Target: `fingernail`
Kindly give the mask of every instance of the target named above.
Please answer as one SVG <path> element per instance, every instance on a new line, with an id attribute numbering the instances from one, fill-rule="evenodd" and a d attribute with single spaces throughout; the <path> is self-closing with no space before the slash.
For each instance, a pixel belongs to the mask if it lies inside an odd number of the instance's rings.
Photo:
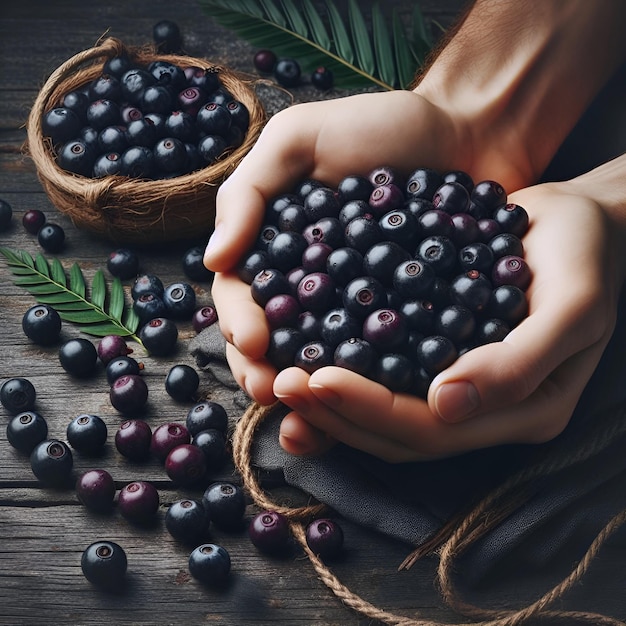
<path id="1" fill-rule="evenodd" d="M 292 409 L 296 411 L 300 409 L 305 407 L 305 403 L 301 396 L 289 394 L 280 393 L 275 391 L 274 394 L 278 400 Z"/>
<path id="2" fill-rule="evenodd" d="M 309 455 L 312 451 L 311 446 L 309 441 L 301 441 L 290 436 L 279 433 L 279 444 L 284 450 L 290 454 L 299 455 Z"/>
<path id="3" fill-rule="evenodd" d="M 316 397 L 324 403 L 332 408 L 339 406 L 341 403 L 341 396 L 334 391 L 329 389 L 326 387 L 316 383 L 311 383 L 309 387 Z"/>
<path id="4" fill-rule="evenodd" d="M 479 406 L 480 402 L 479 394 L 473 384 L 463 381 L 445 383 L 438 388 L 435 395 L 434 402 L 436 411 L 443 421 L 454 422 L 460 421 Z"/>

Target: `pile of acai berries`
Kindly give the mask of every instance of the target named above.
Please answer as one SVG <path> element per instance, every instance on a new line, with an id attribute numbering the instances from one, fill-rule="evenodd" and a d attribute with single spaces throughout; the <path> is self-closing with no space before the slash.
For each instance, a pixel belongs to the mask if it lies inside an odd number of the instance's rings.
<path id="1" fill-rule="evenodd" d="M 205 68 L 192 65 L 184 67 L 165 60 L 156 60 L 145 66 L 138 66 L 125 55 L 109 58 L 98 76 L 82 88 L 65 93 L 55 107 L 45 113 L 42 120 L 42 132 L 54 144 L 56 163 L 64 170 L 87 177 L 99 178 L 110 175 L 121 175 L 134 178 L 153 179 L 169 178 L 193 172 L 212 164 L 243 143 L 248 129 L 250 114 L 245 104 L 234 97 L 224 83 L 217 68 Z"/>
<path id="2" fill-rule="evenodd" d="M 303 180 L 292 192 L 279 195 L 268 203 L 258 240 L 239 266 L 239 277 L 250 285 L 253 299 L 264 309 L 271 333 L 266 358 L 279 370 L 296 365 L 310 373 L 323 366 L 334 365 L 350 369 L 393 390 L 425 397 L 432 379 L 468 350 L 487 343 L 500 341 L 528 315 L 527 289 L 532 275 L 524 256 L 523 237 L 530 224 L 525 208 L 507 201 L 506 191 L 496 180 L 475 181 L 463 170 L 442 173 L 422 167 L 403 178 L 394 168 L 382 166 L 365 175 L 346 176 L 334 189 L 312 179 Z"/>

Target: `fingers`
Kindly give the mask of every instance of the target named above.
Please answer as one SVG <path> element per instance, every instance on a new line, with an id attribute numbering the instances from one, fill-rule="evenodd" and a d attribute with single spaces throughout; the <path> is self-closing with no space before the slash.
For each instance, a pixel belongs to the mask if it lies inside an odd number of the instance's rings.
<path id="1" fill-rule="evenodd" d="M 315 137 L 311 127 L 300 121 L 300 108 L 295 106 L 274 116 L 266 125 L 254 146 L 231 175 L 220 187 L 217 194 L 215 229 L 205 251 L 204 262 L 207 267 L 217 272 L 231 269 L 241 256 L 253 243 L 259 231 L 267 202 L 274 196 L 289 189 L 311 169 Z"/>
<path id="2" fill-rule="evenodd" d="M 434 413 L 444 420 L 456 422 L 518 402 L 529 396 L 560 364 L 597 343 L 600 353 L 608 341 L 614 325 L 616 290 L 610 263 L 602 260 L 608 256 L 604 218 L 597 204 L 562 194 L 556 198 L 547 193 L 538 199 L 544 204 L 538 210 L 531 195 L 528 209 L 534 222 L 525 239 L 526 256 L 534 275 L 528 294 L 530 315 L 501 342 L 479 347 L 465 354 L 433 381 L 429 393 L 429 404 Z M 527 198 L 522 194 L 518 194 L 523 202 Z"/>
<path id="3" fill-rule="evenodd" d="M 242 355 L 232 344 L 227 344 L 226 349 L 226 356 L 233 375 L 236 381 L 243 390 L 254 400 L 260 404 L 265 405 L 269 405 L 277 401 L 272 389 L 276 371 L 266 360 L 254 361 Z"/>
<path id="4" fill-rule="evenodd" d="M 227 342 L 233 344 L 241 353 L 254 360 L 263 358 L 267 350 L 269 339 L 269 330 L 264 310 L 252 298 L 249 285 L 243 282 L 233 272 L 216 273 L 212 288 L 212 296 L 220 317 L 220 329 Z"/>

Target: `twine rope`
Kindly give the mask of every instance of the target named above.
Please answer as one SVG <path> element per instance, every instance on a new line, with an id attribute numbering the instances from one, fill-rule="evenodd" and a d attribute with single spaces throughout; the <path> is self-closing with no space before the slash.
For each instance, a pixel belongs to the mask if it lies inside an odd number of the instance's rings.
<path id="1" fill-rule="evenodd" d="M 517 474 L 482 500 L 458 525 L 439 550 L 438 585 L 444 601 L 454 610 L 466 616 L 485 618 L 481 622 L 474 621 L 458 626 L 517 626 L 530 620 L 569 623 L 586 623 L 598 626 L 626 626 L 626 623 L 615 618 L 591 612 L 545 609 L 552 603 L 563 596 L 587 571 L 609 537 L 626 522 L 626 511 L 621 512 L 611 519 L 596 537 L 579 563 L 566 578 L 533 603 L 519 610 L 508 611 L 480 608 L 465 602 L 459 598 L 453 580 L 454 565 L 457 557 L 470 545 L 469 536 L 474 540 L 485 533 L 503 517 L 496 514 L 490 520 L 489 508 L 507 494 L 538 476 L 544 476 L 589 458 L 605 448 L 626 430 L 625 410 L 621 410 L 606 428 L 597 429 L 593 441 L 580 446 L 570 455 L 557 455 L 549 462 L 539 463 Z M 337 578 L 330 569 L 306 544 L 305 525 L 307 521 L 328 512 L 328 506 L 318 504 L 301 507 L 288 507 L 272 500 L 260 485 L 252 464 L 252 451 L 256 431 L 264 420 L 280 407 L 279 403 L 269 406 L 252 403 L 241 417 L 233 434 L 233 457 L 245 488 L 259 507 L 279 511 L 288 518 L 293 535 L 305 552 L 320 579 L 346 606 L 371 619 L 395 626 L 447 626 L 442 622 L 398 615 L 375 606 L 352 591 Z M 474 527 L 478 519 L 484 522 L 477 533 Z"/>

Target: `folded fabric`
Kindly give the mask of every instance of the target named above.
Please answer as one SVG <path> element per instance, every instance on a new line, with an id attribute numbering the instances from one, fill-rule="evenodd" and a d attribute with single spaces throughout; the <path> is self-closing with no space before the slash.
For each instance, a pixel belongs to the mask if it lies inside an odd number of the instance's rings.
<path id="1" fill-rule="evenodd" d="M 462 556 L 459 571 L 466 584 L 476 584 L 496 568 L 514 559 L 517 567 L 539 568 L 579 558 L 611 517 L 626 507 L 626 491 L 621 484 L 626 467 L 626 384 L 626 359 L 622 358 L 626 341 L 626 300 L 622 297 L 617 328 L 564 433 L 548 444 L 499 446 L 437 461 L 391 464 L 341 444 L 318 458 L 305 458 L 285 454 L 278 442 L 278 427 L 287 407 L 275 409 L 260 427 L 253 451 L 254 465 L 265 475 L 309 494 L 350 520 L 416 546 L 429 540 L 452 520 L 466 512 L 488 492 L 530 468 L 539 467 L 543 470 L 522 486 L 523 499 L 507 516 L 471 545 Z M 199 365 L 226 386 L 237 388 L 225 360 L 224 345 L 218 325 L 202 331 L 189 346 Z"/>

